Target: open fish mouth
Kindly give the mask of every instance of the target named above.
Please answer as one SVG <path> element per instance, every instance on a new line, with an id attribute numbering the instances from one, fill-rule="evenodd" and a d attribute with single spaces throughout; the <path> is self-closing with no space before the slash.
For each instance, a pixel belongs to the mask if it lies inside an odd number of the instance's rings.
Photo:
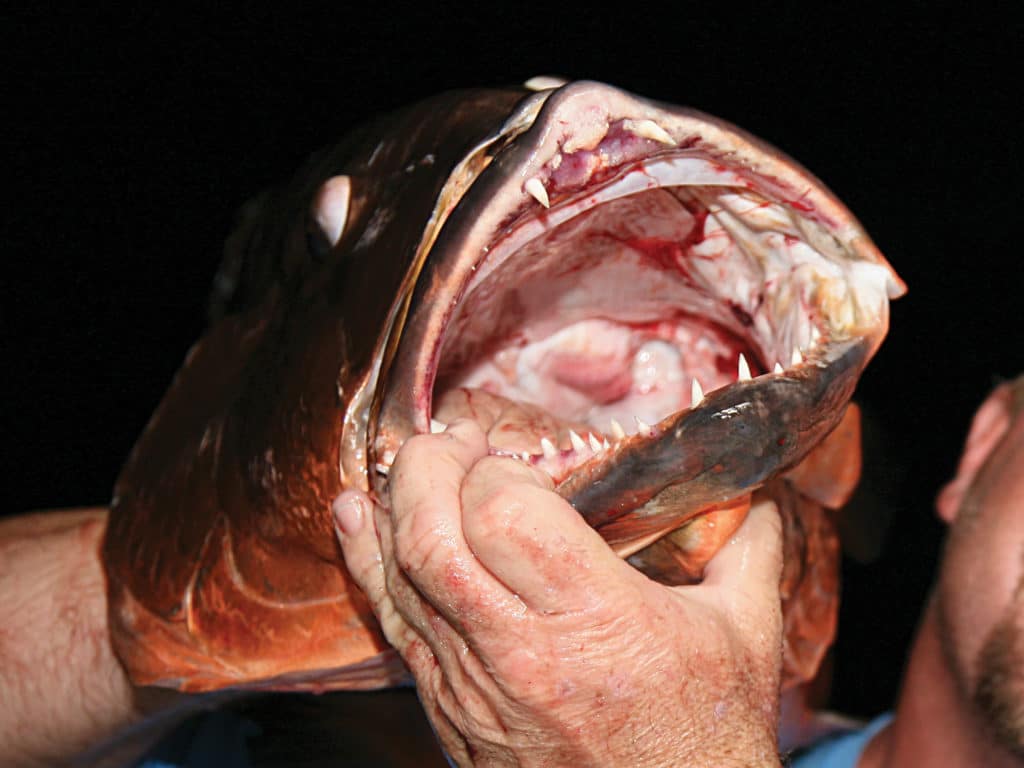
<path id="1" fill-rule="evenodd" d="M 420 277 L 381 400 L 373 466 L 380 481 L 404 439 L 415 432 L 438 431 L 452 419 L 469 415 L 487 427 L 492 452 L 524 460 L 550 474 L 561 492 L 622 555 L 629 555 L 700 513 L 727 504 L 796 464 L 838 423 L 859 376 L 888 329 L 888 300 L 903 294 L 903 285 L 853 217 L 818 181 L 769 146 L 714 118 L 641 100 L 602 85 L 578 82 L 526 104 L 530 124 L 497 151 L 452 212 Z"/>

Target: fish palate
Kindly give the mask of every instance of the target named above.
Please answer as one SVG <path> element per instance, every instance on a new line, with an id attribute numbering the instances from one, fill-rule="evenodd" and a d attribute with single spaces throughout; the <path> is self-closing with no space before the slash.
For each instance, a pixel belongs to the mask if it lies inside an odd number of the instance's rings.
<path id="1" fill-rule="evenodd" d="M 860 459 L 856 410 L 848 405 L 859 376 L 887 333 L 889 301 L 905 287 L 853 216 L 818 180 L 777 150 L 722 120 L 688 109 L 652 102 L 600 83 L 536 80 L 521 88 L 449 92 L 367 124 L 309 162 L 293 181 L 247 206 L 214 284 L 211 327 L 196 343 L 126 462 L 114 492 L 103 555 L 108 577 L 112 642 L 134 681 L 195 691 L 229 687 L 311 690 L 376 688 L 404 681 L 407 673 L 345 568 L 333 530 L 331 501 L 346 488 L 359 488 L 388 505 L 388 469 L 405 440 L 467 415 L 485 426 L 492 452 L 545 469 L 564 496 L 619 554 L 654 578 L 672 584 L 697 582 L 704 565 L 741 522 L 755 492 L 779 502 L 786 533 L 785 600 L 787 685 L 811 678 L 834 633 L 837 580 L 836 536 L 822 508 L 840 506 L 856 484 Z"/>

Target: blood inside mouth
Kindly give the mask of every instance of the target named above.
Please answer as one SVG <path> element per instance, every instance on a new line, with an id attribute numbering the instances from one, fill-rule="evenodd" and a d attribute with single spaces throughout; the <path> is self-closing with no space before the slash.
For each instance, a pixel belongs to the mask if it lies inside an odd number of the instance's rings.
<path id="1" fill-rule="evenodd" d="M 748 373 L 753 377 L 802 362 L 824 338 L 821 319 L 803 294 L 811 282 L 800 277 L 832 270 L 832 263 L 797 238 L 798 228 L 787 211 L 750 190 L 710 186 L 669 186 L 642 191 L 586 208 L 534 237 L 473 279 L 448 328 L 438 368 L 432 413 L 437 428 L 459 416 L 471 416 L 489 428 L 488 436 L 494 452 L 518 456 L 546 470 L 557 481 L 626 434 L 643 434 L 668 417 L 688 408 L 705 393 L 726 387 Z"/>

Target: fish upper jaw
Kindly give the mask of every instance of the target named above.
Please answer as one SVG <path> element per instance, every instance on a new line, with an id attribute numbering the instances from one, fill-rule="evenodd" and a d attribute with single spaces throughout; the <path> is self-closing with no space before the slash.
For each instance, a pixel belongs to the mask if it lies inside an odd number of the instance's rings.
<path id="1" fill-rule="evenodd" d="M 388 466 L 405 438 L 438 427 L 436 406 L 451 390 L 474 389 L 532 404 L 586 429 L 533 435 L 531 446 L 491 446 L 542 467 L 564 485 L 580 467 L 574 487 L 593 484 L 593 467 L 623 465 L 623 444 L 668 447 L 666 423 L 677 427 L 717 406 L 721 415 L 749 400 L 726 403 L 723 390 L 757 391 L 783 379 L 806 392 L 796 400 L 829 427 L 837 421 L 859 375 L 887 332 L 889 299 L 902 295 L 904 286 L 855 219 L 815 178 L 772 148 L 728 124 L 693 111 L 658 105 L 596 83 L 576 83 L 530 96 L 506 125 L 509 136 L 493 142 L 493 157 L 452 207 L 418 276 L 405 323 L 396 328 L 396 351 L 377 393 L 380 421 L 370 424 L 371 478 L 384 496 Z M 766 431 L 756 447 L 773 472 L 803 455 L 826 430 L 802 430 L 801 449 L 784 461 L 773 454 Z M 673 485 L 674 470 L 664 461 L 657 470 L 632 469 L 647 490 Z M 614 347 L 613 337 L 622 337 L 617 363 L 594 365 L 582 347 Z M 748 491 L 769 475 L 738 477 L 712 494 L 717 499 Z M 643 355 L 663 358 L 645 384 L 635 372 Z M 720 442 L 730 420 L 722 417 L 702 439 Z M 551 359 L 575 357 L 582 371 L 577 379 Z M 614 420 L 621 428 L 637 423 L 627 441 L 615 440 Z M 566 493 L 584 514 L 582 492 Z M 694 407 L 697 392 L 709 401 Z M 812 395 L 827 405 L 815 409 Z M 752 382 L 736 384 L 749 372 Z"/>

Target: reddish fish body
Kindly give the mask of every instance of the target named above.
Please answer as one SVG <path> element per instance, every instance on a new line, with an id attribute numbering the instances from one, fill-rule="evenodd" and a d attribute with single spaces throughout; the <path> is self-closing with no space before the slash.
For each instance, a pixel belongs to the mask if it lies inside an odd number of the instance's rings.
<path id="1" fill-rule="evenodd" d="M 117 480 L 105 550 L 115 647 L 136 682 L 199 690 L 235 686 L 283 688 L 364 688 L 390 685 L 406 675 L 344 567 L 333 533 L 330 503 L 344 488 L 360 487 L 387 504 L 389 467 L 404 440 L 468 414 L 486 426 L 493 451 L 549 471 L 564 495 L 617 551 L 653 577 L 672 583 L 695 578 L 759 489 L 787 499 L 791 616 L 814 616 L 808 642 L 790 652 L 791 680 L 808 678 L 831 637 L 834 618 L 835 543 L 817 504 L 800 495 L 808 477 L 781 478 L 818 447 L 843 416 L 857 379 L 886 334 L 889 301 L 903 286 L 849 212 L 811 175 L 770 147 L 726 123 L 690 110 L 653 103 L 594 82 L 557 87 L 448 93 L 366 126 L 310 164 L 291 185 L 262 199 L 230 240 L 214 298 L 215 322 L 191 352 Z M 856 441 L 847 441 L 813 472 L 816 499 L 836 505 L 855 483 L 846 472 L 838 490 L 826 478 L 830 465 L 856 462 Z M 800 610 L 801 599 L 828 602 L 817 612 Z"/>

